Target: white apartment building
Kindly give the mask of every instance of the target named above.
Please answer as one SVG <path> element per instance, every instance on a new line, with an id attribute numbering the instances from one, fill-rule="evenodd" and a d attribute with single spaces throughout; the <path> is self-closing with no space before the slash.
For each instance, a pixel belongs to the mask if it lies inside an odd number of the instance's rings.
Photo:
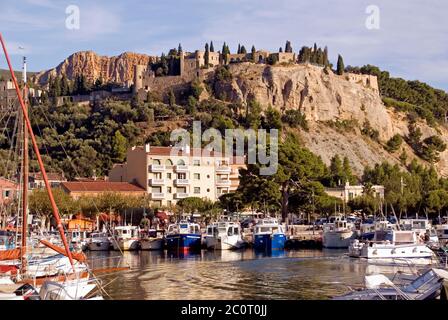
<path id="1" fill-rule="evenodd" d="M 147 144 L 143 147 L 139 146 L 130 148 L 127 152 L 127 163 L 115 165 L 109 174 L 109 182 L 128 182 L 136 184 L 144 188 L 151 197 L 154 205 L 171 207 L 179 200 L 188 197 L 196 197 L 209 199 L 215 202 L 222 195 L 236 190 L 239 183 L 239 176 L 238 169 L 245 166 L 241 157 L 236 165 L 236 158 L 230 159 L 219 153 L 202 149 L 192 149 L 188 147 L 173 156 L 174 147 L 157 147 Z"/>

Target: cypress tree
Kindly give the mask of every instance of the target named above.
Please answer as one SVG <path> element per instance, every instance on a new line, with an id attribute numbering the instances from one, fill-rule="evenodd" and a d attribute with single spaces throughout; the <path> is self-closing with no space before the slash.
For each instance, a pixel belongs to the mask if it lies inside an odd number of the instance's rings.
<path id="1" fill-rule="evenodd" d="M 324 65 L 327 66 L 329 65 L 328 54 L 328 50 L 327 46 L 325 46 L 323 54 L 324 61 Z"/>
<path id="2" fill-rule="evenodd" d="M 205 45 L 205 50 L 204 59 L 205 67 L 208 68 L 209 64 L 209 46 L 207 42 Z"/>
<path id="3" fill-rule="evenodd" d="M 211 40 L 210 45 L 210 52 L 214 52 L 213 40 L 212 42 Z"/>
<path id="4" fill-rule="evenodd" d="M 181 44 L 179 42 L 178 48 L 178 52 L 179 54 L 183 51 L 182 48 Z"/>
<path id="5" fill-rule="evenodd" d="M 237 54 L 240 54 L 241 52 L 241 46 L 242 45 L 238 44 Z"/>
<path id="6" fill-rule="evenodd" d="M 292 53 L 292 48 L 291 43 L 290 41 L 286 41 L 285 50 L 285 52 L 290 53 Z"/>
<path id="7" fill-rule="evenodd" d="M 252 62 L 256 62 L 255 56 L 256 50 L 254 45 L 253 45 L 251 50 L 251 54 Z"/>
<path id="8" fill-rule="evenodd" d="M 337 73 L 338 75 L 342 75 L 344 72 L 344 68 L 345 70 L 343 59 L 341 55 L 338 55 L 337 66 Z"/>
<path id="9" fill-rule="evenodd" d="M 283 51 L 282 47 L 280 47 L 279 50 L 280 53 L 284 52 Z"/>
<path id="10" fill-rule="evenodd" d="M 243 54 L 247 54 L 247 51 L 244 45 L 242 45 L 241 48 L 240 52 L 241 51 L 240 53 Z"/>

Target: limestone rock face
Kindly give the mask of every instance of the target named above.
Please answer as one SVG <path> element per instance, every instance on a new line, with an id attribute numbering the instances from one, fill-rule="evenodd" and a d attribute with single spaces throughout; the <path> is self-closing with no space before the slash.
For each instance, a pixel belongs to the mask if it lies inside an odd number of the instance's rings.
<path id="1" fill-rule="evenodd" d="M 133 80 L 134 70 L 134 65 L 146 65 L 155 60 L 155 57 L 142 54 L 127 52 L 123 53 L 118 56 L 109 57 L 105 56 L 100 56 L 92 51 L 83 51 L 72 54 L 55 68 L 50 70 L 39 73 L 36 77 L 36 81 L 41 84 L 46 84 L 50 76 L 60 76 L 64 74 L 72 81 L 76 75 L 83 74 L 91 83 L 97 79 L 101 79 L 105 82 L 125 83 Z"/>
<path id="2" fill-rule="evenodd" d="M 408 157 L 407 163 L 414 159 L 425 165 L 430 165 L 417 157 L 413 150 L 404 141 L 400 150 L 394 153 L 387 152 L 383 146 L 395 133 L 405 137 L 409 134 L 408 127 L 409 123 L 405 114 L 386 108 L 380 96 L 376 79 L 368 76 L 347 74 L 340 76 L 317 66 L 307 65 L 268 66 L 263 64 L 240 63 L 228 65 L 233 80 L 217 82 L 214 88 L 216 96 L 225 98 L 226 100 L 244 105 L 253 98 L 266 108 L 268 104 L 281 111 L 292 109 L 300 110 L 305 115 L 310 127 L 308 132 L 301 130 L 300 136 L 304 145 L 320 157 L 328 165 L 335 154 L 348 158 L 355 173 L 361 176 L 365 166 L 373 166 L 384 161 L 404 167 L 400 162 L 399 156 L 404 149 Z M 422 139 L 437 134 L 448 144 L 448 129 L 441 125 L 438 129 L 430 127 L 422 120 L 417 123 L 422 132 Z M 448 176 L 448 150 L 440 154 L 440 161 L 434 165 L 441 176 Z M 360 133 L 365 121 L 369 122 L 371 128 L 379 132 L 379 143 Z M 352 120 L 355 125 L 350 130 L 338 129 L 326 122 L 339 121 Z"/>
<path id="3" fill-rule="evenodd" d="M 389 139 L 394 133 L 392 122 L 378 92 L 376 83 L 372 83 L 371 86 L 350 80 L 348 75 L 339 76 L 327 71 L 320 67 L 309 65 L 270 66 L 259 64 L 242 63 L 230 65 L 229 69 L 233 76 L 231 83 L 222 83 L 217 85 L 215 89 L 218 96 L 222 94 L 231 101 L 245 104 L 253 98 L 265 106 L 271 105 L 280 110 L 297 109 L 304 113 L 309 121 L 315 121 L 356 120 L 361 127 L 367 119 L 374 130 L 378 130 L 381 139 Z"/>

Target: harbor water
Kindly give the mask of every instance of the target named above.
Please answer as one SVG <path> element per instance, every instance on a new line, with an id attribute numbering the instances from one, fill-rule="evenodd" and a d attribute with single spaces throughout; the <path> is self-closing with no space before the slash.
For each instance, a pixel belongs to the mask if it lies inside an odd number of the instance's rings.
<path id="1" fill-rule="evenodd" d="M 348 286 L 355 287 L 363 285 L 365 274 L 378 274 L 392 275 L 399 271 L 410 271 L 408 266 L 393 266 L 373 264 L 361 259 L 351 258 L 346 255 L 347 250 L 287 250 L 264 254 L 247 249 L 236 251 L 202 251 L 197 253 L 175 254 L 164 251 L 152 251 L 124 252 L 123 256 L 117 251 L 88 253 L 90 266 L 95 269 L 129 266 L 129 270 L 99 276 L 105 288 L 111 299 L 161 300 L 170 299 L 185 299 L 189 300 L 212 299 L 234 300 L 243 299 L 327 299 L 349 292 Z"/>

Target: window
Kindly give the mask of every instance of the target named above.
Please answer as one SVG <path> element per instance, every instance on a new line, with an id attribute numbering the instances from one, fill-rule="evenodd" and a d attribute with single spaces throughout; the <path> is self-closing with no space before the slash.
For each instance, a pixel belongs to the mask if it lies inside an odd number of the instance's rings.
<path id="1" fill-rule="evenodd" d="M 171 173 L 167 173 L 167 179 L 171 179 L 170 180 L 172 179 L 172 174 Z"/>
<path id="2" fill-rule="evenodd" d="M 194 187 L 194 193 L 196 194 L 200 194 L 200 187 Z"/>
<path id="3" fill-rule="evenodd" d="M 160 165 L 161 163 L 159 159 L 153 159 L 153 162 L 152 163 L 156 165 Z"/>
<path id="4" fill-rule="evenodd" d="M 181 159 L 180 158 L 177 162 L 177 165 L 181 166 L 182 164 L 182 166 L 185 165 L 185 161 Z"/>
<path id="5" fill-rule="evenodd" d="M 8 190 L 5 190 L 4 193 L 4 197 L 6 198 L 10 197 L 10 192 L 12 191 Z"/>
<path id="6" fill-rule="evenodd" d="M 152 187 L 152 193 L 161 193 L 162 192 L 161 189 L 162 191 L 161 187 Z"/>
<path id="7" fill-rule="evenodd" d="M 171 187 L 167 187 L 167 193 L 172 193 L 172 188 Z"/>
<path id="8" fill-rule="evenodd" d="M 167 200 L 167 206 L 170 207 L 172 206 L 172 201 L 171 200 Z"/>
<path id="9" fill-rule="evenodd" d="M 178 173 L 177 175 L 177 179 L 188 179 L 186 177 L 186 173 Z"/>
<path id="10" fill-rule="evenodd" d="M 210 192 L 210 190 L 211 189 L 207 188 L 207 192 Z"/>
<path id="11" fill-rule="evenodd" d="M 194 160 L 193 162 L 193 166 L 200 166 L 200 160 Z"/>
<path id="12" fill-rule="evenodd" d="M 207 175 L 207 179 L 210 179 L 210 175 Z"/>
<path id="13" fill-rule="evenodd" d="M 194 179 L 196 180 L 200 180 L 200 174 L 198 173 L 194 173 Z"/>
<path id="14" fill-rule="evenodd" d="M 173 162 L 169 159 L 168 158 L 165 162 L 165 165 L 168 166 L 173 166 Z"/>

